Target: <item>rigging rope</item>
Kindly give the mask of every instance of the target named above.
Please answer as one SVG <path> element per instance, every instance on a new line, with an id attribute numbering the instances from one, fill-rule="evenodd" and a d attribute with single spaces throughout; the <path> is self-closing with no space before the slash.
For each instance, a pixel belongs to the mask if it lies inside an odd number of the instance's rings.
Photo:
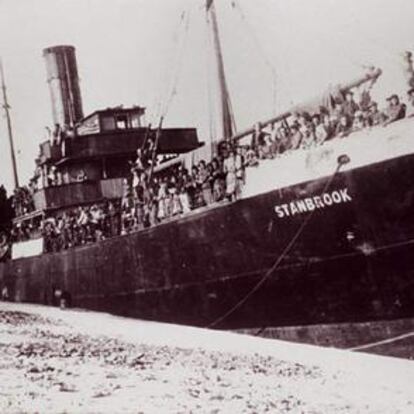
<path id="1" fill-rule="evenodd" d="M 154 146 L 152 150 L 151 159 L 151 164 L 150 169 L 147 180 L 148 183 L 151 183 L 154 171 L 156 157 L 157 157 L 159 141 L 161 135 L 163 120 L 165 119 L 161 115 L 156 133 Z"/>
<path id="2" fill-rule="evenodd" d="M 174 97 L 177 93 L 177 86 L 182 66 L 184 53 L 189 29 L 190 19 L 190 13 L 191 9 L 182 11 L 178 24 L 173 34 L 173 44 L 171 48 L 174 52 L 171 59 L 171 63 L 166 65 L 166 71 L 164 77 L 166 86 L 164 92 L 160 91 L 158 95 L 159 97 L 155 105 L 156 109 L 153 115 L 152 123 L 158 123 L 162 116 L 165 118 Z M 169 74 L 173 74 L 170 77 Z M 162 80 L 160 83 L 163 84 Z"/>
<path id="3" fill-rule="evenodd" d="M 157 157 L 159 140 L 161 135 L 163 121 L 167 115 L 172 102 L 177 93 L 177 87 L 183 64 L 184 54 L 187 41 L 190 23 L 190 14 L 191 8 L 187 11 L 182 11 L 178 27 L 173 37 L 176 48 L 176 54 L 174 63 L 172 65 L 174 69 L 170 84 L 166 89 L 166 94 L 164 99 L 160 98 L 158 103 L 154 123 L 158 118 L 158 127 L 156 133 L 154 147 L 151 156 L 151 167 L 148 179 L 149 183 L 152 178 L 156 157 Z M 149 135 L 146 137 L 144 145 L 149 137 L 151 129 L 151 124 L 150 122 L 147 133 Z M 168 65 L 167 67 L 168 71 L 172 67 Z M 183 32 L 181 36 L 180 32 L 182 27 Z"/>
<path id="4" fill-rule="evenodd" d="M 206 326 L 207 328 L 211 328 L 223 321 L 237 310 L 256 292 L 257 292 L 275 271 L 279 266 L 282 261 L 295 244 L 315 214 L 316 210 L 313 210 L 302 222 L 295 234 L 283 250 L 282 252 L 271 267 L 249 292 L 244 296 L 233 306 L 225 313 Z M 322 194 L 326 192 L 342 166 L 347 162 L 341 160 L 341 157 L 339 157 L 337 166 L 334 172 L 331 176 L 323 189 Z"/>
<path id="5" fill-rule="evenodd" d="M 276 114 L 277 110 L 277 73 L 276 69 L 271 61 L 268 56 L 259 40 L 257 35 L 253 28 L 249 22 L 238 0 L 232 0 L 232 7 L 239 12 L 240 16 L 242 20 L 245 24 L 257 49 L 263 60 L 265 64 L 270 70 L 272 78 L 272 100 L 273 110 Z"/>
<path id="6" fill-rule="evenodd" d="M 161 117 L 165 118 L 168 112 L 172 102 L 174 98 L 177 94 L 177 88 L 179 81 L 180 75 L 183 67 L 184 55 L 187 43 L 190 24 L 190 12 L 184 12 L 181 16 L 181 21 L 184 26 L 183 31 L 182 39 L 181 43 L 178 43 L 178 49 L 175 68 L 172 79 L 171 80 L 170 91 L 167 96 L 164 107 L 161 114 Z"/>

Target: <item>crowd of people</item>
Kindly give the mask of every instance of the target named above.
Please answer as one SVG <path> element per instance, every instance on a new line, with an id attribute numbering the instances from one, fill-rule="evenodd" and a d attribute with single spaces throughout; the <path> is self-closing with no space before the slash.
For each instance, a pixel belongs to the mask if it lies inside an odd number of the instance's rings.
<path id="1" fill-rule="evenodd" d="M 361 95 L 361 99 L 357 103 L 351 90 L 347 91 L 342 102 L 330 107 L 319 107 L 317 112 L 311 114 L 307 112 L 294 113 L 267 128 L 257 125 L 249 143 L 243 145 L 237 142 L 224 142 L 219 146 L 216 157 L 209 162 L 201 160 L 189 170 L 179 163 L 163 170 L 155 167 L 157 163 L 156 143 L 151 139 L 138 149 L 135 161 L 131 163 L 131 176 L 123 180 L 123 198 L 118 201 L 107 201 L 89 206 L 78 207 L 65 212 L 57 217 L 46 217 L 33 228 L 24 228 L 23 224 L 13 230 L 15 240 L 29 239 L 31 234 L 38 232 L 44 236 L 46 252 L 57 251 L 144 229 L 174 217 L 180 216 L 198 208 L 227 200 L 232 201 L 239 199 L 245 179 L 245 168 L 258 166 L 261 160 L 274 158 L 294 150 L 305 149 L 322 144 L 336 137 L 341 138 L 364 128 L 381 125 L 385 126 L 407 116 L 414 116 L 414 88 L 408 91 L 408 106 L 401 102 L 397 94 L 387 98 L 388 106 L 383 112 L 367 93 Z"/>
<path id="2" fill-rule="evenodd" d="M 47 253 L 100 241 L 121 234 L 121 213 L 117 204 L 113 202 L 104 202 L 87 207 L 80 207 L 67 211 L 57 218 L 50 217 L 42 221 L 41 230 L 44 239 L 44 249 Z"/>
<path id="3" fill-rule="evenodd" d="M 121 234 L 121 212 L 119 208 L 120 203 L 107 201 L 89 206 L 83 206 L 67 210 L 61 215 L 57 217 L 52 216 L 40 218 L 35 218 L 29 221 L 20 222 L 14 225 L 11 236 L 14 242 L 26 241 L 36 237 L 43 236 L 45 242 L 44 247 L 46 252 L 57 251 L 98 241 Z"/>
<path id="4" fill-rule="evenodd" d="M 124 180 L 124 195 L 122 199 L 122 207 L 127 211 L 129 216 L 136 218 L 138 226 L 143 225 L 153 225 L 169 217 L 187 213 L 191 210 L 220 201 L 224 199 L 235 200 L 240 193 L 241 186 L 244 180 L 244 172 L 245 166 L 241 148 L 235 150 L 231 148 L 214 158 L 208 163 L 202 159 L 197 165 L 193 165 L 190 172 L 180 163 L 170 168 L 155 174 L 151 172 L 151 165 L 147 169 L 142 153 L 138 151 L 137 160 L 132 168 L 132 181 Z"/>
<path id="5" fill-rule="evenodd" d="M 318 111 L 311 114 L 307 112 L 301 112 L 293 114 L 288 118 L 283 120 L 277 125 L 273 125 L 270 132 L 265 133 L 258 127 L 254 135 L 254 142 L 250 149 L 251 155 L 258 149 L 259 158 L 273 157 L 284 152 L 301 148 L 306 149 L 323 143 L 335 137 L 343 138 L 354 132 L 370 127 L 381 125 L 385 126 L 403 118 L 414 115 L 414 89 L 409 89 L 408 94 L 409 106 L 407 112 L 407 105 L 401 102 L 399 97 L 394 94 L 387 98 L 388 105 L 385 110 L 380 110 L 378 104 L 370 98 L 369 93 L 363 93 L 358 103 L 355 101 L 353 92 L 349 90 L 345 94 L 343 102 L 335 105 L 331 108 L 320 106 Z"/>
<path id="6" fill-rule="evenodd" d="M 14 191 L 12 199 L 12 205 L 16 216 L 21 216 L 31 212 L 35 209 L 33 198 L 33 194 L 27 186 L 23 186 L 21 187 L 17 187 Z"/>
<path id="7" fill-rule="evenodd" d="M 362 129 L 379 125 L 385 126 L 407 116 L 407 106 L 394 94 L 387 99 L 388 106 L 384 111 L 380 110 L 377 103 L 372 100 L 368 92 L 362 93 L 359 102 L 355 101 L 353 92 L 349 90 L 344 94 L 343 101 L 331 107 L 319 107 L 317 112 L 311 114 L 307 112 L 295 113 L 266 129 L 257 124 L 249 145 L 242 145 L 236 142 L 227 142 L 219 148 L 218 155 L 207 164 L 203 159 L 189 171 L 181 165 L 174 169 L 170 169 L 167 174 L 151 177 L 148 168 L 151 164 L 147 162 L 146 153 L 139 148 L 136 161 L 131 170 L 132 177 L 131 184 L 126 179 L 124 183 L 125 188 L 122 206 L 126 214 L 128 224 L 123 226 L 124 230 L 135 229 L 154 225 L 173 216 L 184 214 L 196 208 L 225 200 L 235 200 L 239 197 L 245 178 L 245 168 L 257 166 L 262 159 L 271 159 L 300 148 L 305 149 L 321 144 L 335 137 L 342 138 Z M 408 92 L 409 104 L 409 116 L 414 116 L 414 88 Z"/>

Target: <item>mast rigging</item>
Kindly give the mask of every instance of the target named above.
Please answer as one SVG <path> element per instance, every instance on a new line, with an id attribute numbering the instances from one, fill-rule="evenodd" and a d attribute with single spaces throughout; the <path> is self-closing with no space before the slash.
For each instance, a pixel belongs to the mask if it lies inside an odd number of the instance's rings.
<path id="1" fill-rule="evenodd" d="M 1 85 L 3 100 L 3 107 L 5 111 L 7 125 L 9 141 L 13 173 L 14 182 L 15 188 L 19 187 L 19 183 L 17 170 L 17 166 L 14 147 L 13 138 L 11 119 L 9 111 L 10 107 L 8 103 L 6 88 L 5 81 L 5 77 L 2 62 L 0 58 L 0 69 Z"/>

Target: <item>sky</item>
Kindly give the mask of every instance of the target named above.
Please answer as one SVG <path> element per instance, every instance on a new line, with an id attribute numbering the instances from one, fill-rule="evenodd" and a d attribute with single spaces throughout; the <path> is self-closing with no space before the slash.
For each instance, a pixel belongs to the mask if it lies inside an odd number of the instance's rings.
<path id="1" fill-rule="evenodd" d="M 0 55 L 4 65 L 14 133 L 19 176 L 21 183 L 27 182 L 33 172 L 39 144 L 45 140 L 45 126 L 52 126 L 51 108 L 42 49 L 53 45 L 70 44 L 76 47 L 82 94 L 85 115 L 99 109 L 122 104 L 128 106 L 136 104 L 147 107 L 147 122 L 157 123 L 161 108 L 167 108 L 165 126 L 197 127 L 200 140 L 208 142 L 217 129 L 216 97 L 213 80 L 214 73 L 203 0 L 0 0 Z M 414 51 L 414 1 L 408 0 L 215 0 L 223 49 L 224 61 L 237 127 L 242 129 L 320 94 L 328 87 L 349 81 L 363 74 L 371 64 L 385 71 L 374 91 L 374 97 L 381 102 L 389 93 L 398 92 L 403 98 L 406 90 L 402 57 L 405 50 Z M 0 182 L 10 191 L 13 187 L 6 123 L 3 112 L 0 118 Z M 174 84 L 176 92 L 169 100 Z"/>

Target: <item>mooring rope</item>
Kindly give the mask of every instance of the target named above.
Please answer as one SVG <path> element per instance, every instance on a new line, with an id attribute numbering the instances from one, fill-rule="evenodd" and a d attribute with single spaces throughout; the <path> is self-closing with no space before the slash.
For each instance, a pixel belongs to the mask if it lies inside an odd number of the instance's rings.
<path id="1" fill-rule="evenodd" d="M 410 332 L 393 337 L 382 340 L 358 346 L 349 348 L 346 349 L 352 351 L 357 351 L 364 350 L 384 345 L 412 337 L 414 337 L 414 331 L 413 331 L 411 332 Z"/>
<path id="2" fill-rule="evenodd" d="M 231 315 L 245 303 L 254 293 L 260 289 L 260 288 L 275 271 L 277 269 L 284 258 L 294 245 L 303 232 L 306 227 L 314 216 L 316 209 L 315 209 L 305 218 L 296 232 L 272 266 L 249 292 L 241 298 L 238 302 L 222 315 L 206 326 L 206 328 L 211 328 L 217 325 Z M 338 163 L 333 174 L 331 176 L 323 189 L 322 194 L 326 192 L 330 186 L 333 180 L 339 171 L 341 166 L 349 162 L 349 159 L 347 155 L 338 157 Z"/>

